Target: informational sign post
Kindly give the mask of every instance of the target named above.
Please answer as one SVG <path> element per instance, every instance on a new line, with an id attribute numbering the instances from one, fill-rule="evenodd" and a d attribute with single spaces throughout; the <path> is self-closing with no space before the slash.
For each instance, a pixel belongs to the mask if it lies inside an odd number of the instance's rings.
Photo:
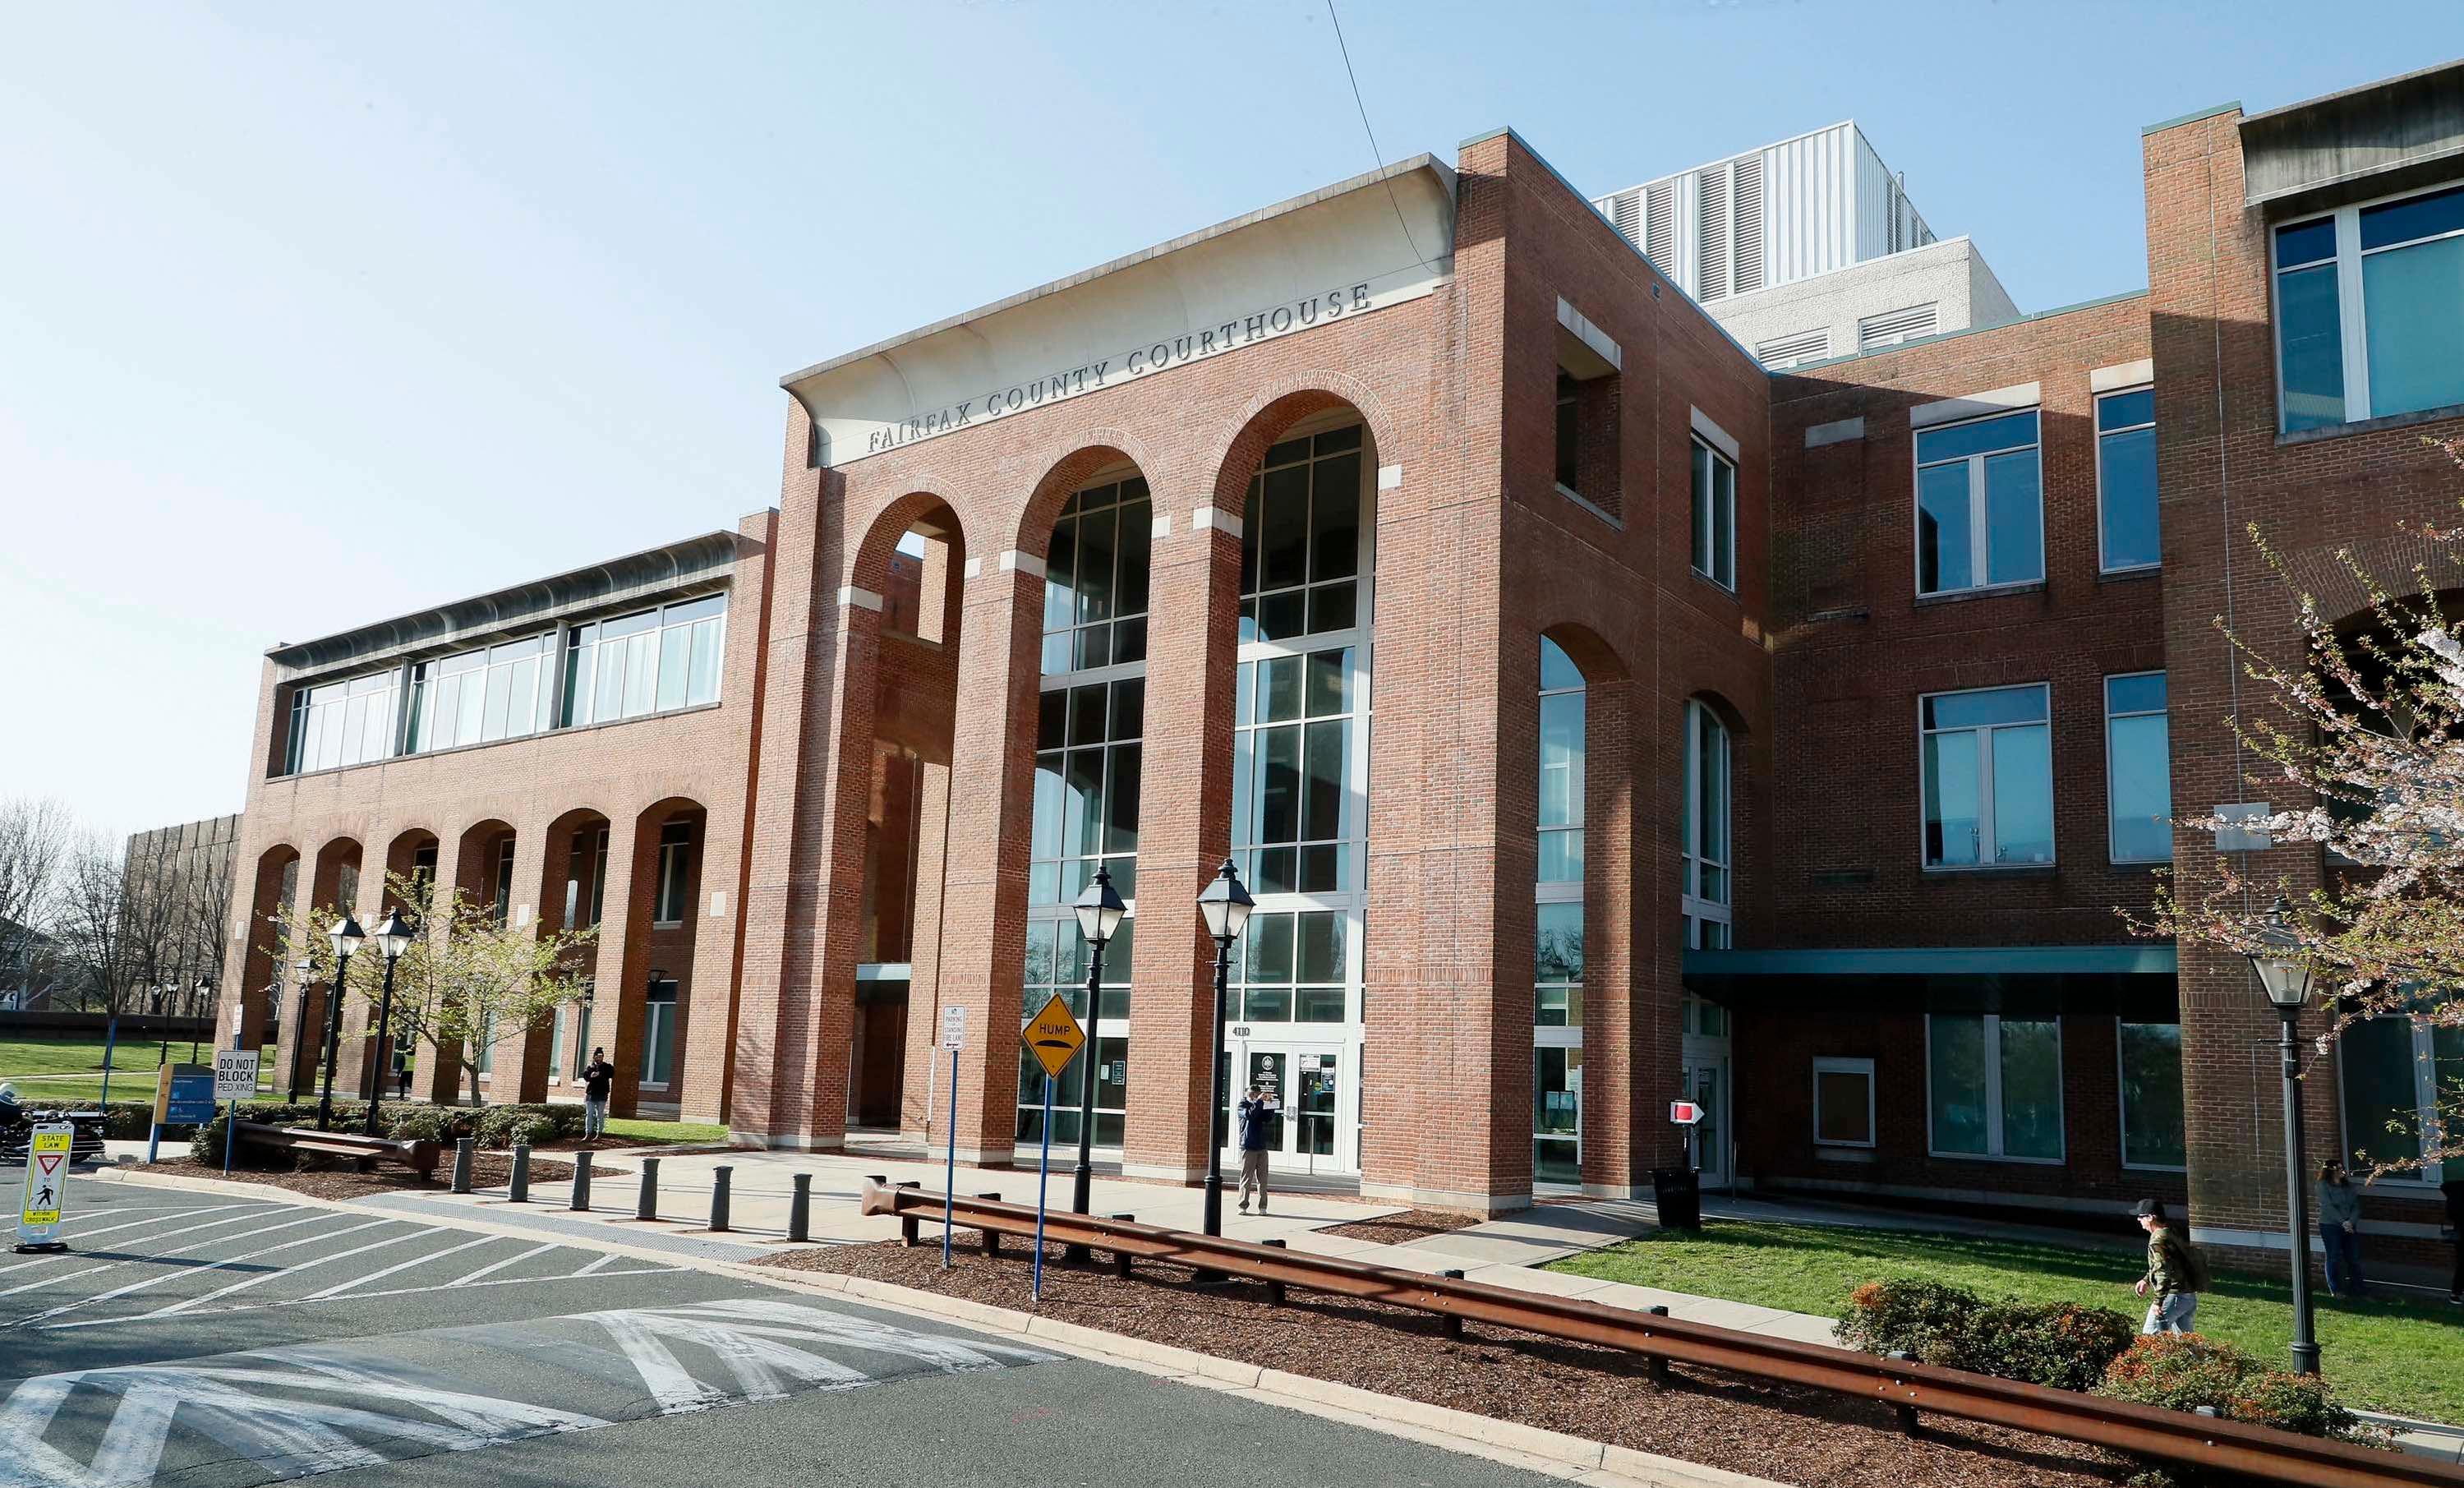
<path id="1" fill-rule="evenodd" d="M 14 1248 L 18 1253 L 66 1251 L 67 1243 L 56 1236 L 65 1208 L 65 1194 L 75 1129 L 65 1123 L 34 1127 L 31 1136 Z"/>
<path id="2" fill-rule="evenodd" d="M 158 1087 L 149 1136 L 147 1164 L 156 1162 L 162 1131 L 166 1126 L 193 1126 L 210 1123 L 216 1102 L 214 1098 L 215 1072 L 212 1066 L 184 1063 L 163 1065 L 158 1075 Z"/>
<path id="3" fill-rule="evenodd" d="M 1045 1070 L 1046 1077 L 1043 1116 L 1035 1244 L 1031 1296 L 1040 1303 L 1054 1091 L 1057 1078 L 1082 1050 L 1087 1039 L 1064 998 L 1055 993 L 1042 1009 L 1021 1028 L 1021 1039 Z"/>
<path id="4" fill-rule="evenodd" d="M 1687 1167 L 1690 1171 L 1698 1166 L 1694 1149 L 1695 1129 L 1706 1114 L 1704 1107 L 1697 1102 L 1680 1100 L 1670 1103 L 1670 1121 L 1683 1128 L 1685 1135 Z"/>
<path id="5" fill-rule="evenodd" d="M 231 1171 L 236 1122 L 236 1101 L 244 1096 L 253 1098 L 256 1092 L 260 1056 L 257 1050 L 216 1050 L 213 1095 L 216 1102 L 227 1105 L 225 1173 Z"/>
<path id="6" fill-rule="evenodd" d="M 945 1220 L 942 1260 L 942 1269 L 951 1268 L 955 1196 L 955 1158 L 959 1055 L 965 1046 L 966 1012 L 965 1006 L 948 1006 L 941 1011 L 939 1045 L 950 1054 L 950 1112 L 945 1171 Z"/>

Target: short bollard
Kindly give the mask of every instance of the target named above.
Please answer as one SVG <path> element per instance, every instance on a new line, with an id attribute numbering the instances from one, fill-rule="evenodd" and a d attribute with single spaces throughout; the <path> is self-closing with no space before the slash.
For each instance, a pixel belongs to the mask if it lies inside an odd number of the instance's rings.
<path id="1" fill-rule="evenodd" d="M 473 1191 L 473 1170 L 475 1140 L 465 1136 L 456 1140 L 451 1192 L 456 1194 L 470 1194 Z"/>
<path id="2" fill-rule="evenodd" d="M 1286 1300 L 1286 1285 L 1280 1280 L 1268 1280 L 1265 1283 L 1267 1300 L 1270 1304 L 1281 1305 Z M 1287 1249 L 1287 1241 L 1279 1237 L 1259 1242 L 1265 1246 L 1279 1249 Z"/>
<path id="3" fill-rule="evenodd" d="M 1903 1401 L 1893 1401 L 1899 1426 L 1903 1434 L 1913 1436 L 1920 1433 L 1920 1426 L 1918 1411 L 1914 1406 Z M 1917 1355 L 1907 1350 L 1892 1350 L 1885 1357 L 1896 1362 L 1918 1363 Z"/>
<path id="4" fill-rule="evenodd" d="M 1117 1248 L 1113 1251 L 1112 1270 L 1115 1277 L 1128 1279 L 1133 1273 L 1133 1257 L 1127 1249 Z M 1135 1223 L 1134 1214 L 1122 1213 L 1110 1215 L 1111 1220 L 1125 1223 Z"/>
<path id="5" fill-rule="evenodd" d="M 1666 1386 L 1670 1379 L 1667 1360 L 1662 1356 L 1654 1354 L 1647 1359 L 1647 1375 L 1655 1386 Z M 1664 1305 L 1653 1305 L 1646 1309 L 1650 1315 L 1664 1318 L 1670 1316 L 1668 1307 Z"/>
<path id="6" fill-rule="evenodd" d="M 654 1220 L 656 1214 L 659 1159 L 655 1157 L 647 1157 L 642 1160 L 635 1218 L 639 1221 Z"/>
<path id="7" fill-rule="evenodd" d="M 1001 1241 L 999 1232 L 986 1226 L 980 1231 L 982 1254 L 989 1257 L 998 1257 L 1001 1253 Z M 974 1196 L 981 1201 L 1001 1202 L 1001 1194 L 997 1192 L 979 1193 Z"/>
<path id="8" fill-rule="evenodd" d="M 575 1151 L 570 1209 L 576 1212 L 588 1212 L 591 1208 L 590 1181 L 594 1156 L 592 1149 L 585 1148 Z"/>
<path id="9" fill-rule="evenodd" d="M 732 1176 L 732 1166 L 721 1165 L 715 1168 L 709 1231 L 713 1233 L 723 1233 L 730 1230 L 730 1206 Z"/>
<path id="10" fill-rule="evenodd" d="M 1460 1341 L 1465 1337 L 1463 1322 L 1460 1316 L 1449 1313 L 1442 1317 L 1443 1334 L 1447 1339 Z M 1463 1280 L 1466 1274 L 1459 1268 L 1440 1271 L 1439 1276 L 1445 1279 Z"/>
<path id="11" fill-rule="evenodd" d="M 513 1146 L 508 1189 L 508 1203 L 524 1203 L 528 1201 L 530 1148 L 527 1142 L 517 1141 Z"/>
<path id="12" fill-rule="evenodd" d="M 797 1173 L 792 1178 L 793 1191 L 789 1214 L 788 1236 L 790 1241 L 802 1242 L 809 1239 L 810 1200 L 811 1196 L 811 1173 Z"/>

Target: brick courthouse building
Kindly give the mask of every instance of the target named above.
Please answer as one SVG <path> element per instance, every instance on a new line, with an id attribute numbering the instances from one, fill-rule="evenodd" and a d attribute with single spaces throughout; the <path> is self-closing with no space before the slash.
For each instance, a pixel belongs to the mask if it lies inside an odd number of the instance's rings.
<path id="1" fill-rule="evenodd" d="M 956 1135 L 967 1154 L 1004 1160 L 1040 1119 L 1007 1029 L 1086 971 L 1067 904 L 1101 864 L 1133 907 L 1106 964 L 1096 1139 L 1131 1171 L 1186 1179 L 1204 1167 L 1213 952 L 1192 901 L 1228 855 L 1260 904 L 1234 962 L 1232 1076 L 1275 1083 L 1291 1111 L 1275 1162 L 1414 1201 L 1499 1210 L 1554 1184 L 1628 1193 L 1682 1151 L 1665 1106 L 1683 1092 L 1709 1106 L 1699 1157 L 1711 1182 L 2118 1213 L 2142 1194 L 2186 1197 L 2210 1238 L 2262 1245 L 2281 1201 L 2272 1021 L 2246 969 L 2127 934 L 2166 860 L 2205 883 L 2219 843 L 2168 819 L 2273 798 L 2220 721 L 2253 707 L 2210 620 L 2229 607 L 2261 645 L 2290 645 L 2287 607 L 2241 532 L 2255 520 L 2327 591 L 2338 544 L 2403 567 L 2395 522 L 2452 513 L 2459 483 L 2418 436 L 2464 431 L 2464 195 L 2453 189 L 2463 70 L 2450 67 L 2264 115 L 2228 108 L 2147 130 L 2148 291 L 1771 372 L 1510 131 L 1337 185 L 789 376 L 780 501 L 727 531 L 268 653 L 227 999 L 304 1080 L 322 1016 L 319 988 L 285 995 L 263 918 L 279 902 L 381 909 L 383 867 L 428 870 L 523 923 L 598 926 L 593 1001 L 477 1053 L 496 1100 L 559 1090 L 594 1041 L 614 1049 L 620 1108 L 671 1109 L 769 1146 L 831 1148 L 858 1127 L 942 1138 L 948 1067 L 931 1048 L 941 1009 L 969 1009 Z M 2320 1150 L 2373 1144 L 2454 1050 L 2401 1024 L 2349 1041 L 2307 1083 Z M 1807 184 L 1757 166 L 1716 219 L 1732 289 L 1764 282 Z M 2376 1189 L 2374 1229 L 2428 1236 L 2426 1186 Z M 2316 879 L 2315 848 L 2254 850 L 2253 870 Z M 369 1079 L 364 1009 L 350 1009 L 344 1078 Z"/>

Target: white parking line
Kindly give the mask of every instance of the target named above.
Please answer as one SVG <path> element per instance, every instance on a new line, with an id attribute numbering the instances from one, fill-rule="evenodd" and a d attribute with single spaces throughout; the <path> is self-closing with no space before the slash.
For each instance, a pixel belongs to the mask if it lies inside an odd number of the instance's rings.
<path id="1" fill-rule="evenodd" d="M 484 1235 L 441 1251 L 421 1255 L 297 1299 L 301 1302 L 315 1302 L 337 1296 L 429 1261 L 434 1260 L 485 1244 L 501 1237 L 494 1235 Z"/>
<path id="2" fill-rule="evenodd" d="M 253 1213 L 200 1228 L 209 1229 L 238 1222 L 270 1212 L 264 1205 L 244 1204 L 216 1206 L 208 1208 L 158 1211 L 174 1218 L 221 1212 L 237 1208 L 250 1208 Z M 78 1234 L 73 1237 L 78 1243 L 117 1231 L 165 1223 L 164 1218 L 130 1221 Z M 76 1258 L 76 1253 L 73 1251 L 41 1257 L 0 1267 L 1 1274 L 65 1258 Z"/>
<path id="3" fill-rule="evenodd" d="M 211 1292 L 132 1317 L 91 1320 L 80 1323 L 55 1325 L 63 1329 L 122 1322 L 133 1323 L 173 1316 L 297 1273 L 407 1241 L 422 1238 L 441 1233 L 441 1227 L 425 1227 L 352 1248 L 304 1260 L 288 1267 L 237 1280 Z"/>
<path id="4" fill-rule="evenodd" d="M 439 1288 L 425 1284 L 368 1292 L 354 1292 L 328 1299 L 318 1296 L 243 1303 L 212 1309 L 209 1312 L 185 1314 L 184 1318 L 217 1317 L 229 1312 L 288 1308 L 327 1299 L 355 1303 L 397 1296 L 424 1295 Z M 560 1282 L 572 1278 L 570 1276 L 501 1277 L 470 1283 L 474 1289 Z M 649 1266 L 599 1272 L 596 1279 L 608 1280 L 633 1276 L 679 1274 L 689 1269 L 681 1266 Z M 43 1331 L 67 1330 L 90 1325 L 83 1322 L 44 1324 Z M 6 1488 L 5 1480 L 0 1480 L 0 1488 Z"/>
<path id="5" fill-rule="evenodd" d="M 148 1289 L 184 1277 L 206 1274 L 269 1254 L 358 1232 L 378 1224 L 400 1222 L 383 1218 L 263 1247 L 192 1269 L 175 1268 L 92 1296 L 58 1305 L 6 1326 L 25 1326 L 42 1323 L 66 1312 Z M 244 1238 L 251 1235 L 269 1234 L 333 1217 L 329 1212 L 319 1212 L 305 1218 L 228 1238 Z M 180 1251 L 166 1253 L 166 1257 L 180 1255 Z"/>
<path id="6" fill-rule="evenodd" d="M 0 1291 L 0 1298 L 6 1297 L 75 1280 L 80 1277 L 92 1275 L 112 1269 L 114 1263 L 105 1263 L 80 1271 L 47 1277 Z"/>
<path id="7" fill-rule="evenodd" d="M 487 1265 L 445 1285 L 450 1288 L 469 1285 L 502 1269 L 557 1248 L 556 1242 L 545 1242 L 526 1251 Z"/>
<path id="8" fill-rule="evenodd" d="M 614 1263 L 619 1258 L 615 1253 L 608 1253 L 586 1264 L 570 1274 L 570 1278 L 578 1278 L 594 1274 Z"/>

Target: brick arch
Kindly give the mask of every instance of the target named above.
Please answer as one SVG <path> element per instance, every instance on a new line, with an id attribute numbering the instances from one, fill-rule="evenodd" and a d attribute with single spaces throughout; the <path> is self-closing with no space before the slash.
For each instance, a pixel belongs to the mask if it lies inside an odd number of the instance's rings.
<path id="1" fill-rule="evenodd" d="M 1012 541 L 1016 551 L 1041 558 L 1046 557 L 1057 519 L 1067 499 L 1098 471 L 1124 463 L 1130 464 L 1152 484 L 1153 462 L 1141 442 L 1118 428 L 1107 428 L 1085 430 L 1065 454 L 1050 460 L 1022 507 Z"/>
<path id="2" fill-rule="evenodd" d="M 1556 643 L 1582 674 L 1587 687 L 1628 680 L 1630 671 L 1612 645 L 1587 624 L 1573 620 L 1542 624 L 1537 630 L 1540 637 Z"/>
<path id="3" fill-rule="evenodd" d="M 2399 596 L 2416 592 L 2415 569 L 2447 579 L 2441 589 L 2456 588 L 2459 565 L 2455 550 L 2418 529 L 2407 529 L 2348 544 L 2320 545 L 2282 556 L 2282 573 L 2297 594 L 2309 596 L 2321 616 L 2344 628 L 2369 616 L 2369 591 L 2364 576 Z"/>
<path id="4" fill-rule="evenodd" d="M 871 518 L 847 565 L 845 584 L 878 595 L 886 592 L 890 580 L 890 561 L 898 542 L 918 521 L 930 517 L 949 531 L 954 567 L 963 565 L 970 545 L 956 503 L 937 492 L 949 488 L 935 482 L 919 484 L 883 505 Z"/>
<path id="5" fill-rule="evenodd" d="M 1711 711 L 1730 735 L 1732 749 L 1752 738 L 1754 733 L 1745 712 L 1729 699 L 1715 689 L 1705 687 L 1686 693 L 1682 702 L 1700 702 Z M 1680 717 L 1682 722 L 1683 711 L 1681 707 Z"/>
<path id="6" fill-rule="evenodd" d="M 1380 463 L 1397 463 L 1403 451 L 1397 424 L 1376 393 L 1353 375 L 1329 368 L 1310 368 L 1287 375 L 1254 397 L 1218 441 L 1223 451 L 1217 464 L 1213 505 L 1219 510 L 1237 514 L 1245 510 L 1247 485 L 1265 450 L 1296 423 L 1331 409 L 1345 406 L 1359 414 L 1368 429 L 1372 446 Z"/>

